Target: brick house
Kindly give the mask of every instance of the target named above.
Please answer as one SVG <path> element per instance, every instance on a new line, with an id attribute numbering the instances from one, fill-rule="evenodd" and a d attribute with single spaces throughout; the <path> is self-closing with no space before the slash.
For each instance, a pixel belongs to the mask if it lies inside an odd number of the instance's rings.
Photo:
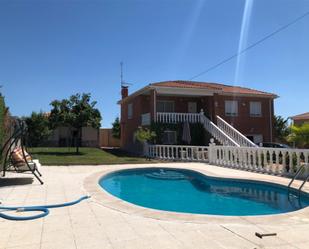
<path id="1" fill-rule="evenodd" d="M 232 86 L 214 83 L 186 81 L 166 81 L 164 82 L 152 83 L 129 95 L 128 88 L 124 86 L 121 90 L 122 98 L 118 103 L 121 107 L 121 147 L 124 149 L 136 150 L 136 143 L 134 140 L 134 134 L 139 126 L 150 126 L 151 122 L 169 123 L 198 122 L 203 123 L 206 130 L 220 143 L 239 146 L 255 146 L 255 144 L 262 142 L 273 142 L 273 128 L 274 100 L 277 95 L 252 89 L 236 86 Z M 167 141 L 167 143 L 175 143 L 175 141 Z M 174 131 L 165 131 L 171 134 Z M 206 146 L 209 141 L 205 141 Z"/>
<path id="2" fill-rule="evenodd" d="M 293 116 L 290 118 L 293 120 L 293 124 L 296 125 L 301 125 L 305 123 L 309 123 L 309 112 L 307 112 L 305 113 Z"/>

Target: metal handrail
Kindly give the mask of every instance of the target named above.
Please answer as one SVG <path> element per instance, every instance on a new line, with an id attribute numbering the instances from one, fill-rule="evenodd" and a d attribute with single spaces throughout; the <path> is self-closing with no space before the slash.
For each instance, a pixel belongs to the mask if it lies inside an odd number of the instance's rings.
<path id="1" fill-rule="evenodd" d="M 298 192 L 299 190 L 299 194 L 301 190 L 308 180 L 309 179 L 309 175 L 307 175 L 307 176 L 300 187 L 299 186 Z"/>
<path id="2" fill-rule="evenodd" d="M 289 184 L 288 185 L 288 190 L 292 184 L 297 177 L 300 173 L 301 171 L 305 166 L 306 165 L 302 165 L 297 171 L 293 178 L 291 180 Z"/>

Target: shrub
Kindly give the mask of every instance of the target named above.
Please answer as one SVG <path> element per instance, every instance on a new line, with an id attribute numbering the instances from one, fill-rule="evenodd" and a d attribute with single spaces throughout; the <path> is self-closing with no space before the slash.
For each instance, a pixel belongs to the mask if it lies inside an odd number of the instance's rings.
<path id="1" fill-rule="evenodd" d="M 144 143 L 142 142 L 147 142 L 154 141 L 152 140 L 156 137 L 156 133 L 155 132 L 150 130 L 151 129 L 139 127 L 135 134 L 135 137 L 139 142 Z"/>
<path id="2" fill-rule="evenodd" d="M 291 132 L 289 136 L 288 137 L 288 141 L 296 144 L 297 147 L 305 148 L 309 148 L 309 123 L 304 123 L 304 124 L 300 126 L 292 125 L 290 129 L 291 129 Z"/>

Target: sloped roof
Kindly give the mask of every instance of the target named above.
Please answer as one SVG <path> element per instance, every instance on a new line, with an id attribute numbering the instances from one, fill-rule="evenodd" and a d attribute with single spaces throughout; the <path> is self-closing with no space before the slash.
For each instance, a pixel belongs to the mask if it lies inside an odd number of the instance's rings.
<path id="1" fill-rule="evenodd" d="M 309 112 L 308 112 L 301 114 L 290 117 L 294 120 L 309 120 Z"/>
<path id="2" fill-rule="evenodd" d="M 220 91 L 227 94 L 236 94 L 253 95 L 257 95 L 265 97 L 275 98 L 278 97 L 276 94 L 266 92 L 248 88 L 237 86 L 228 85 L 216 83 L 201 82 L 176 80 L 177 81 L 167 81 L 149 84 L 153 86 L 164 87 L 186 88 L 206 89 L 210 89 Z"/>

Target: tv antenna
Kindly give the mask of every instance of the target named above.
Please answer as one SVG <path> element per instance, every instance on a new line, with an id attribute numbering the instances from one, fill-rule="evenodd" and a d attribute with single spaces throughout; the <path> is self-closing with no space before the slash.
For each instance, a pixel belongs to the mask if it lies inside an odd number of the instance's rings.
<path id="1" fill-rule="evenodd" d="M 121 82 L 121 87 L 129 87 L 129 86 L 134 84 L 129 83 L 124 81 L 123 76 L 123 62 L 120 62 L 121 76 L 120 74 Z"/>

